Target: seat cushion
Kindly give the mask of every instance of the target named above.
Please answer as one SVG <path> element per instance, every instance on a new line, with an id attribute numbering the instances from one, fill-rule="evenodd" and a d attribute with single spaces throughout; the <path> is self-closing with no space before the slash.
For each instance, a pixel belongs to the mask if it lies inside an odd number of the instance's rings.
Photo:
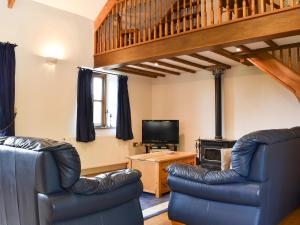
<path id="1" fill-rule="evenodd" d="M 47 195 L 42 194 L 38 194 L 38 198 L 39 210 L 40 215 L 48 221 L 58 221 L 67 220 L 106 210 L 125 203 L 133 199 L 137 198 L 141 195 L 143 188 L 142 184 L 140 181 L 122 187 L 111 192 L 103 194 L 87 195 L 79 195 L 66 192 L 62 192 L 57 194 Z"/>
<path id="2" fill-rule="evenodd" d="M 255 206 L 259 206 L 263 200 L 264 191 L 263 184 L 255 183 L 237 183 L 233 184 L 213 185 L 209 185 L 173 176 L 168 176 L 168 183 L 172 191 L 181 193 L 204 199 L 229 203 L 241 204 L 246 205 Z"/>

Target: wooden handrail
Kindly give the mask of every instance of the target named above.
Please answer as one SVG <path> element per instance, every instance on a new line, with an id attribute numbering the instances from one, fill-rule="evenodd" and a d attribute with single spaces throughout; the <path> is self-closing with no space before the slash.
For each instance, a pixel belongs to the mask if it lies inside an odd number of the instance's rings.
<path id="1" fill-rule="evenodd" d="M 280 0 L 275 4 L 275 0 L 109 0 L 99 14 L 95 22 L 95 54 L 100 54 L 109 51 L 121 48 L 138 45 L 142 43 L 149 42 L 168 37 L 172 37 L 179 34 L 186 33 L 191 31 L 204 29 L 211 26 L 220 26 L 226 23 L 231 22 L 253 16 L 263 15 L 267 13 L 275 13 L 286 8 L 296 7 L 300 7 L 300 1 L 293 1 L 289 5 L 282 0 Z"/>

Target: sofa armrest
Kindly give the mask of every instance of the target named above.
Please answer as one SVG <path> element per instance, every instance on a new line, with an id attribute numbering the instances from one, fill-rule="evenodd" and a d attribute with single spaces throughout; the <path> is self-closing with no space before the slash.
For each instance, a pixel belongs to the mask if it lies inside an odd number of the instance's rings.
<path id="1" fill-rule="evenodd" d="M 139 181 L 141 177 L 141 172 L 137 170 L 131 169 L 123 169 L 125 170 L 120 170 L 102 174 L 96 176 L 91 178 L 83 177 L 82 177 L 70 188 L 68 190 L 73 193 L 78 194 L 84 195 L 101 194 L 109 192 L 117 189 L 123 186 L 125 186 L 129 184 L 134 183 Z"/>
<path id="2" fill-rule="evenodd" d="M 198 166 L 194 166 L 186 164 L 180 164 L 176 163 L 171 165 L 168 169 L 168 173 L 173 176 L 178 177 L 189 180 L 201 183 L 210 184 L 222 184 L 233 183 L 242 182 L 246 179 L 242 177 L 237 173 L 233 170 L 221 171 L 210 171 L 206 169 L 202 168 Z"/>
<path id="3" fill-rule="evenodd" d="M 226 184 L 214 185 L 210 185 L 189 180 L 188 180 L 170 175 L 168 178 L 168 184 L 172 192 L 178 193 L 191 196 L 202 199 L 220 202 L 236 204 L 254 206 L 260 206 L 264 198 L 266 192 L 264 184 L 251 182 Z"/>

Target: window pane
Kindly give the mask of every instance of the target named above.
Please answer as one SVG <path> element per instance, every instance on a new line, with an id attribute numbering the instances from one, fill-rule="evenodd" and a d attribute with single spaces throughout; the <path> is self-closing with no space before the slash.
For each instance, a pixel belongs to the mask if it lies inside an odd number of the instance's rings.
<path id="1" fill-rule="evenodd" d="M 102 102 L 94 102 L 94 108 L 93 121 L 95 126 L 100 125 L 102 125 Z"/>
<path id="2" fill-rule="evenodd" d="M 102 93 L 103 79 L 99 77 L 94 77 L 93 81 L 93 85 L 94 99 L 97 100 L 102 100 Z"/>
<path id="3" fill-rule="evenodd" d="M 118 77 L 116 76 L 108 76 L 107 79 L 107 108 L 108 112 L 107 119 L 107 126 L 114 127 L 116 127 L 116 123 L 117 107 L 117 102 L 118 84 Z"/>

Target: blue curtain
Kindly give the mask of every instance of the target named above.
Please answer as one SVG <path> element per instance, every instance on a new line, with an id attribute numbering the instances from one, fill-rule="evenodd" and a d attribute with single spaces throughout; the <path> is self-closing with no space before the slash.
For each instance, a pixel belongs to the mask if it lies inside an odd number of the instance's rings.
<path id="1" fill-rule="evenodd" d="M 15 116 L 14 111 L 15 97 L 15 68 L 16 64 L 15 53 L 15 49 L 16 45 L 7 43 L 0 43 L 0 136 L 15 136 L 15 121 L 14 123 Z"/>
<path id="2" fill-rule="evenodd" d="M 77 93 L 77 125 L 76 140 L 80 142 L 90 142 L 95 140 L 95 131 L 93 121 L 93 90 L 92 85 L 93 71 L 88 69 L 79 69 L 78 80 L 78 82 L 77 87 L 78 85 Z"/>
<path id="3" fill-rule="evenodd" d="M 128 92 L 128 83 L 127 85 L 128 77 L 126 76 L 119 76 L 118 79 L 118 102 L 117 119 L 116 134 L 116 138 L 124 140 L 124 141 L 133 139 L 132 127 L 131 122 L 131 113 L 129 97 Z"/>

